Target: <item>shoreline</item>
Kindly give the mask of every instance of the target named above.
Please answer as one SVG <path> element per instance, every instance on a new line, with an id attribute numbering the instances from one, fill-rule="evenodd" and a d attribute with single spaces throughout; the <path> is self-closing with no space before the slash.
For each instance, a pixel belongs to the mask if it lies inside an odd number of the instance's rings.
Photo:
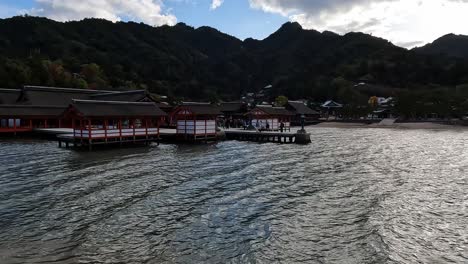
<path id="1" fill-rule="evenodd" d="M 372 128 L 395 129 L 417 129 L 440 130 L 468 130 L 468 126 L 443 124 L 431 122 L 414 122 L 400 123 L 396 123 L 389 125 L 385 125 L 377 123 L 373 124 L 367 124 L 355 122 L 323 122 L 316 125 L 307 126 L 311 128 L 315 127 L 326 128 Z"/>

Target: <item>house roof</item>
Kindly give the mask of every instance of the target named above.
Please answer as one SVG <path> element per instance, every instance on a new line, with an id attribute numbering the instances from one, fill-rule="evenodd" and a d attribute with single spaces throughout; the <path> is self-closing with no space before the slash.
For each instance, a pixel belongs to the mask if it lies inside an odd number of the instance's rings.
<path id="1" fill-rule="evenodd" d="M 222 115 L 219 108 L 211 104 L 207 103 L 183 103 L 183 104 L 176 108 L 176 113 L 181 109 L 185 109 L 190 111 L 191 112 L 196 115 L 200 115 L 215 116 Z"/>
<path id="2" fill-rule="evenodd" d="M 155 103 L 151 102 L 132 102 L 110 101 L 84 100 L 73 100 L 71 107 L 77 111 L 85 117 L 154 117 L 167 116 Z"/>
<path id="3" fill-rule="evenodd" d="M 313 110 L 305 105 L 303 102 L 295 101 L 289 101 L 288 104 L 291 110 L 297 114 L 304 115 L 318 115 L 319 113 L 317 111 Z"/>
<path id="4" fill-rule="evenodd" d="M 159 108 L 164 109 L 171 109 L 175 107 L 166 102 L 158 102 L 160 103 L 156 103 Z"/>
<path id="5" fill-rule="evenodd" d="M 332 100 L 328 100 L 330 101 L 326 101 L 323 105 L 322 103 L 322 107 L 327 108 L 339 108 L 343 107 L 343 105 L 336 102 Z"/>
<path id="6" fill-rule="evenodd" d="M 58 106 L 41 106 L 19 105 L 0 105 L 0 116 L 7 117 L 58 117 L 64 112 L 65 108 Z"/>
<path id="7" fill-rule="evenodd" d="M 0 89 L 0 104 L 15 104 L 19 97 L 21 91 L 17 89 Z"/>
<path id="8" fill-rule="evenodd" d="M 106 93 L 96 94 L 89 95 L 89 99 L 94 100 L 115 101 L 137 102 L 141 101 L 147 98 L 147 94 L 146 90 L 135 90 L 133 91 L 111 92 Z"/>
<path id="9" fill-rule="evenodd" d="M 235 112 L 240 113 L 245 112 L 246 108 L 246 106 L 244 103 L 240 102 L 222 102 L 219 107 L 220 111 L 224 113 L 229 112 Z"/>
<path id="10" fill-rule="evenodd" d="M 112 93 L 112 91 L 103 91 L 82 89 L 66 88 L 49 87 L 35 86 L 25 86 L 22 90 L 20 98 L 18 103 L 28 105 L 41 105 L 62 106 L 66 107 L 71 103 L 73 99 L 87 99 L 91 95 L 106 93 Z"/>
<path id="11" fill-rule="evenodd" d="M 254 109 L 256 109 L 260 110 L 269 115 L 278 116 L 291 116 L 295 114 L 284 107 L 263 106 L 258 106 L 251 111 L 252 112 L 256 110 Z"/>

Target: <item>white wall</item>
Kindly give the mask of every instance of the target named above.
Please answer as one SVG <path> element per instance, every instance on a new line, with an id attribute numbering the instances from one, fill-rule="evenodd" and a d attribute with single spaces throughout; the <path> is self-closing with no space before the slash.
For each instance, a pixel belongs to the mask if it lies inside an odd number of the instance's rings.
<path id="1" fill-rule="evenodd" d="M 216 132 L 216 121 L 214 120 L 207 120 L 206 123 L 206 130 L 205 127 L 205 120 L 197 120 L 196 122 L 192 120 L 179 120 L 177 123 L 177 134 L 201 135 L 208 134 L 215 134 Z"/>

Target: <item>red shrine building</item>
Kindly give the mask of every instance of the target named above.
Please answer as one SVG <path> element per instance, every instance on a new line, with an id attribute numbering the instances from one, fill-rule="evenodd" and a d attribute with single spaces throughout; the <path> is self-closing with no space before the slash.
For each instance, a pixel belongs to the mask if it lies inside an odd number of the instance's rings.
<path id="1" fill-rule="evenodd" d="M 33 86 L 25 86 L 21 89 L 0 89 L 0 134 L 5 133 L 19 133 L 31 131 L 35 129 L 52 128 L 74 128 L 78 124 L 62 114 L 67 110 L 69 105 L 75 102 L 74 100 L 87 100 L 99 102 L 107 101 L 134 102 L 153 102 L 151 95 L 146 90 L 128 91 L 111 91 L 80 89 Z M 161 115 L 159 107 L 156 114 Z"/>
<path id="2" fill-rule="evenodd" d="M 85 100 L 73 100 L 73 102 L 67 109 L 63 115 L 64 119 L 71 120 L 73 131 L 73 138 L 75 142 L 79 142 L 83 145 L 104 144 L 115 142 L 133 142 L 142 141 L 146 142 L 159 139 L 159 127 L 167 115 L 152 102 L 129 102 L 107 101 Z"/>
<path id="3" fill-rule="evenodd" d="M 218 116 L 222 115 L 218 107 L 212 105 L 207 103 L 184 103 L 176 108 L 171 115 L 174 122 L 176 122 L 177 131 L 176 133 L 178 137 L 187 140 L 211 140 L 217 138 L 217 126 L 216 121 Z"/>
<path id="4" fill-rule="evenodd" d="M 291 120 L 294 115 L 294 113 L 290 111 L 283 107 L 263 106 L 258 106 L 253 109 L 247 114 L 250 119 L 251 125 L 259 130 L 267 130 L 276 131 L 280 130 L 281 123 L 285 124 L 284 125 L 284 129 L 290 129 L 291 125 Z"/>
<path id="5" fill-rule="evenodd" d="M 30 132 L 37 128 L 60 128 L 66 126 L 67 122 L 58 117 L 63 113 L 64 109 L 62 107 L 54 106 L 33 106 L 35 107 L 24 105 L 0 105 L 0 133 L 11 133 L 15 134 L 25 132 Z"/>

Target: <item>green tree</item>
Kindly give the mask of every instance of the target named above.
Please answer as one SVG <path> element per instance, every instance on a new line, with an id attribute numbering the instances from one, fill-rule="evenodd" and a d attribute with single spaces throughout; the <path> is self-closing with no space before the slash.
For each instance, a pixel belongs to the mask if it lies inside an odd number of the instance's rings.
<path id="1" fill-rule="evenodd" d="M 74 78 L 72 81 L 72 86 L 76 88 L 84 89 L 88 89 L 88 84 L 85 79 L 79 78 Z"/>
<path id="2" fill-rule="evenodd" d="M 87 82 L 89 87 L 89 88 L 93 89 L 106 88 L 107 84 L 105 76 L 99 65 L 98 66 L 95 62 L 90 64 L 86 64 L 82 66 L 81 74 Z"/>
<path id="3" fill-rule="evenodd" d="M 275 100 L 275 105 L 281 107 L 283 107 L 287 105 L 288 103 L 288 98 L 286 96 L 280 95 L 282 96 L 278 96 Z"/>

